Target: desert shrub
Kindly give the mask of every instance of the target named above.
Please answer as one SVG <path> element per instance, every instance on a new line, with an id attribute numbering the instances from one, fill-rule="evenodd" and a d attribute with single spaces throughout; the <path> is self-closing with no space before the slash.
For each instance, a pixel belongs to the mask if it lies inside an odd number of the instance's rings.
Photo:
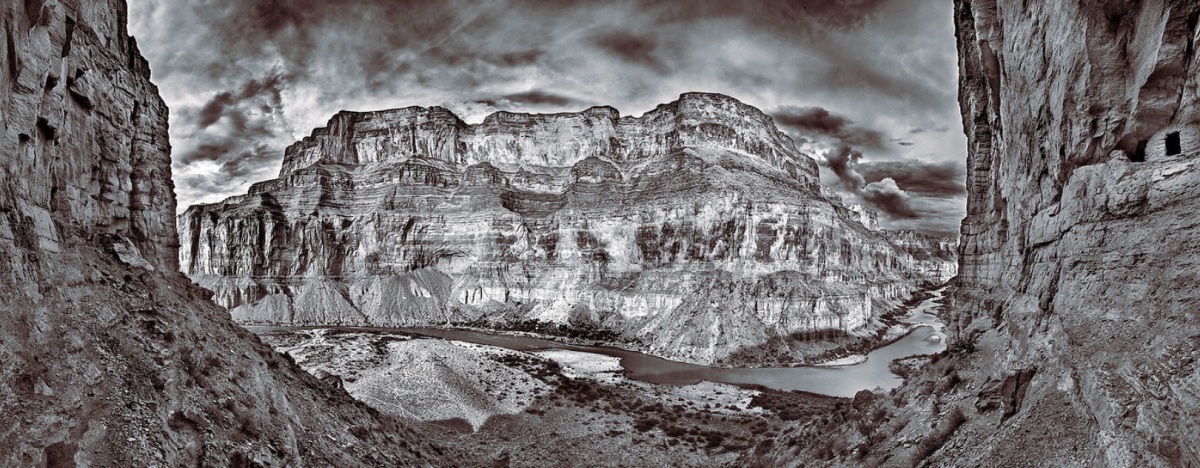
<path id="1" fill-rule="evenodd" d="M 921 383 L 919 394 L 926 397 L 932 395 L 935 390 L 936 383 L 932 381 L 927 381 Z"/>
<path id="2" fill-rule="evenodd" d="M 781 419 L 789 421 L 801 420 L 821 414 L 828 413 L 831 409 L 827 398 L 817 397 L 797 391 L 787 392 L 758 387 L 760 393 L 752 397 L 749 407 L 759 407 L 774 413 Z"/>
<path id="3" fill-rule="evenodd" d="M 681 437 L 687 434 L 686 430 L 678 426 L 665 426 L 664 429 L 664 433 L 668 436 L 675 438 Z"/>
<path id="4" fill-rule="evenodd" d="M 947 349 L 946 354 L 951 355 L 961 355 L 974 353 L 977 349 L 976 343 L 978 336 L 977 334 L 972 334 L 956 339 Z"/>
<path id="5" fill-rule="evenodd" d="M 940 428 L 929 434 L 920 442 L 914 455 L 913 464 L 915 466 L 941 448 L 957 430 L 957 429 L 968 420 L 965 415 L 959 407 L 955 407 L 948 415 L 944 423 Z"/>
<path id="6" fill-rule="evenodd" d="M 939 393 L 945 393 L 955 388 L 962 380 L 956 370 L 951 370 L 949 374 L 943 379 L 939 386 Z"/>

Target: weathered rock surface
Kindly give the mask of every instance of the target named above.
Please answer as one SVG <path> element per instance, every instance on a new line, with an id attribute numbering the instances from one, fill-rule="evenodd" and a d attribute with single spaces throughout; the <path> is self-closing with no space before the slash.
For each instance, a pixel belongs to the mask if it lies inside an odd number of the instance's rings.
<path id="1" fill-rule="evenodd" d="M 847 422 L 802 450 L 778 450 L 763 462 L 783 463 L 815 457 L 839 465 L 875 464 L 953 466 L 1200 466 L 1200 320 L 1200 137 L 1200 4 L 1192 1 L 1103 2 L 957 1 L 955 5 L 960 62 L 960 102 L 969 142 L 968 215 L 962 226 L 961 267 L 950 317 L 956 323 L 948 357 L 938 357 L 890 398 L 882 398 L 866 409 L 833 416 Z"/>
<path id="2" fill-rule="evenodd" d="M 1028 370 L 1031 376 L 1013 424 L 1039 420 L 1063 410 L 1087 423 L 1087 463 L 1106 466 L 1199 465 L 1200 376 L 1196 362 L 1200 355 L 1200 277 L 1200 102 L 1199 3 L 1186 1 L 1158 1 L 1133 4 L 1092 1 L 1058 4 L 962 1 L 958 8 L 963 113 L 971 147 L 968 164 L 969 208 L 964 224 L 958 315 L 960 334 L 994 334 L 995 345 L 984 350 L 998 361 L 996 380 Z M 1010 429 L 999 432 L 995 448 L 977 457 L 1004 457 L 1001 447 L 1022 445 L 1041 434 Z M 1177 152 L 1169 149 L 1171 138 L 1180 143 Z"/>
<path id="3" fill-rule="evenodd" d="M 228 314 L 176 270 L 178 258 L 165 105 L 149 80 L 149 68 L 126 31 L 126 4 L 115 0 L 32 0 L 0 3 L 0 122 L 0 344 L 0 466 L 140 466 L 355 465 L 444 464 L 440 454 L 404 424 L 383 418 L 336 389 L 314 379 L 229 320 Z"/>
<path id="4" fill-rule="evenodd" d="M 739 349 L 812 330 L 857 330 L 910 295 L 920 285 L 944 282 L 956 273 L 952 241 L 883 232 L 863 226 L 870 213 L 852 211 L 820 192 L 814 159 L 799 152 L 767 115 L 732 98 L 718 94 L 688 93 L 639 117 L 621 116 L 610 107 L 595 107 L 582 112 L 545 115 L 496 113 L 477 125 L 467 125 L 446 109 L 413 107 L 368 113 L 339 112 L 325 127 L 287 149 L 279 178 L 254 185 L 246 195 L 188 209 L 178 220 L 181 270 L 206 289 L 242 323 L 401 326 L 539 320 L 610 331 L 647 352 L 691 362 L 722 363 Z"/>

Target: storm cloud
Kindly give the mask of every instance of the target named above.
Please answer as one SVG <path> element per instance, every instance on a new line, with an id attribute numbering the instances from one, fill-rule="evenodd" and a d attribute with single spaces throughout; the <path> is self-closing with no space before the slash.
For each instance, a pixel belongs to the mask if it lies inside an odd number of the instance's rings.
<path id="1" fill-rule="evenodd" d="M 845 144 L 841 145 L 826 152 L 823 164 L 835 175 L 842 190 L 852 197 L 860 199 L 881 211 L 890 219 L 915 219 L 921 217 L 911 205 L 911 196 L 898 186 L 894 179 L 887 177 L 869 182 L 859 171 L 862 154 Z"/>
<path id="2" fill-rule="evenodd" d="M 929 162 L 910 160 L 901 160 L 897 161 L 881 161 L 858 164 L 855 170 L 869 183 L 878 182 L 886 178 L 892 179 L 898 187 L 908 192 L 931 197 L 961 197 L 966 195 L 965 180 L 965 160 L 955 160 Z"/>
<path id="3" fill-rule="evenodd" d="M 883 159 L 962 160 L 966 144 L 960 132 L 908 132 L 913 129 L 951 129 L 961 125 L 956 99 L 956 61 L 951 1 L 853 0 L 820 2 L 697 0 L 693 1 L 635 0 L 612 2 L 525 0 L 427 2 L 418 0 L 130 0 L 130 28 L 151 65 L 154 79 L 171 109 L 171 134 L 181 210 L 194 203 L 219 201 L 277 173 L 284 148 L 341 111 L 441 105 L 472 123 L 495 111 L 546 112 L 578 111 L 591 105 L 612 105 L 625 114 L 640 114 L 689 91 L 720 92 L 767 111 L 800 145 L 815 142 L 826 146 L 804 150 L 813 155 L 847 146 L 843 175 L 852 179 L 850 168 L 860 167 L 859 190 L 888 176 L 918 206 L 924 198 L 914 186 L 946 194 L 945 187 L 924 187 L 903 174 L 863 169 Z"/>
<path id="4" fill-rule="evenodd" d="M 865 179 L 854 167 L 862 157 L 862 153 L 848 146 L 843 144 L 830 151 L 826 152 L 825 157 L 825 163 L 836 176 L 844 188 L 849 191 L 854 192 L 862 188 L 866 184 Z"/>
<path id="5" fill-rule="evenodd" d="M 908 219 L 913 219 L 921 217 L 911 205 L 910 195 L 899 188 L 894 180 L 890 178 L 885 178 L 880 181 L 871 183 L 864 187 L 861 192 L 861 197 L 882 210 L 891 218 Z"/>
<path id="6" fill-rule="evenodd" d="M 541 106 L 562 107 L 583 105 L 581 101 L 565 96 L 538 90 L 532 90 L 524 92 L 509 94 L 492 98 L 482 99 L 476 100 L 472 102 L 498 108 L 510 108 L 523 105 L 536 107 Z"/>
<path id="7" fill-rule="evenodd" d="M 812 138 L 825 138 L 846 146 L 855 147 L 869 147 L 875 149 L 883 149 L 889 139 L 882 131 L 856 124 L 853 120 L 820 107 L 784 107 L 771 114 L 777 124 L 797 131 L 800 135 Z"/>

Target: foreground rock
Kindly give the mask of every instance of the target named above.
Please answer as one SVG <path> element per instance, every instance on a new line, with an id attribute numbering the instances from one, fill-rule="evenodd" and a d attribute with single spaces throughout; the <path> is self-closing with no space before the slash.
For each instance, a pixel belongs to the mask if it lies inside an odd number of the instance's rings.
<path id="1" fill-rule="evenodd" d="M 230 321 L 226 312 L 178 272 L 166 108 L 149 79 L 149 68 L 125 30 L 126 6 L 119 0 L 5 2 L 0 8 L 5 53 L 0 55 L 0 141 L 0 349 L 0 466 L 275 466 L 438 465 L 453 463 L 406 424 L 386 419 L 336 389 L 309 376 Z"/>
<path id="2" fill-rule="evenodd" d="M 1200 3 L 1185 1 L 1147 2 L 976 2 L 961 0 L 955 3 L 961 74 L 960 100 L 969 141 L 968 180 L 969 198 L 952 319 L 956 322 L 949 357 L 934 357 L 928 368 L 914 373 L 908 385 L 889 398 L 865 399 L 835 418 L 847 421 L 806 450 L 776 450 L 773 464 L 810 457 L 841 465 L 927 463 L 931 466 L 1200 466 L 1200 390 L 1199 251 L 1200 241 L 1200 65 Z"/>
<path id="3" fill-rule="evenodd" d="M 498 113 L 470 126 L 445 109 L 416 107 L 364 113 L 341 112 L 310 136 L 288 148 L 279 178 L 253 185 L 248 194 L 189 209 L 177 219 L 182 241 L 181 268 L 243 323 L 293 325 L 461 325 L 529 329 L 541 323 L 558 324 L 665 357 L 697 363 L 761 363 L 792 354 L 786 341 L 813 331 L 849 332 L 859 329 L 911 295 L 919 286 L 944 282 L 956 273 L 953 240 L 883 232 L 863 226 L 871 214 L 851 211 L 834 195 L 822 195 L 813 158 L 800 153 L 763 112 L 721 94 L 688 93 L 639 117 L 621 116 L 609 106 L 553 115 Z M 754 347 L 754 356 L 737 355 L 739 350 Z"/>

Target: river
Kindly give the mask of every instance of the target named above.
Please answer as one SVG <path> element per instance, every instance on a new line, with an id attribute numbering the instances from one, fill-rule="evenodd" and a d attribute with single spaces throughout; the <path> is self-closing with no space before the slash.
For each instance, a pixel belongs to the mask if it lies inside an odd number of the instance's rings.
<path id="1" fill-rule="evenodd" d="M 733 368 L 721 368 L 677 362 L 629 350 L 608 347 L 573 345 L 531 337 L 455 329 L 421 328 L 335 327 L 340 330 L 374 332 L 404 332 L 506 348 L 521 351 L 533 351 L 558 349 L 600 354 L 619 358 L 628 378 L 657 384 L 676 385 L 688 385 L 703 381 L 733 384 L 753 384 L 780 390 L 798 390 L 840 397 L 851 397 L 860 390 L 880 388 L 886 390 L 899 386 L 904 380 L 889 370 L 889 364 L 892 360 L 909 356 L 942 352 L 946 348 L 943 324 L 932 312 L 940 303 L 946 288 L 942 288 L 913 308 L 902 320 L 916 328 L 899 340 L 870 352 L 862 363 L 833 367 Z M 281 327 L 246 327 L 255 332 L 294 329 Z"/>

